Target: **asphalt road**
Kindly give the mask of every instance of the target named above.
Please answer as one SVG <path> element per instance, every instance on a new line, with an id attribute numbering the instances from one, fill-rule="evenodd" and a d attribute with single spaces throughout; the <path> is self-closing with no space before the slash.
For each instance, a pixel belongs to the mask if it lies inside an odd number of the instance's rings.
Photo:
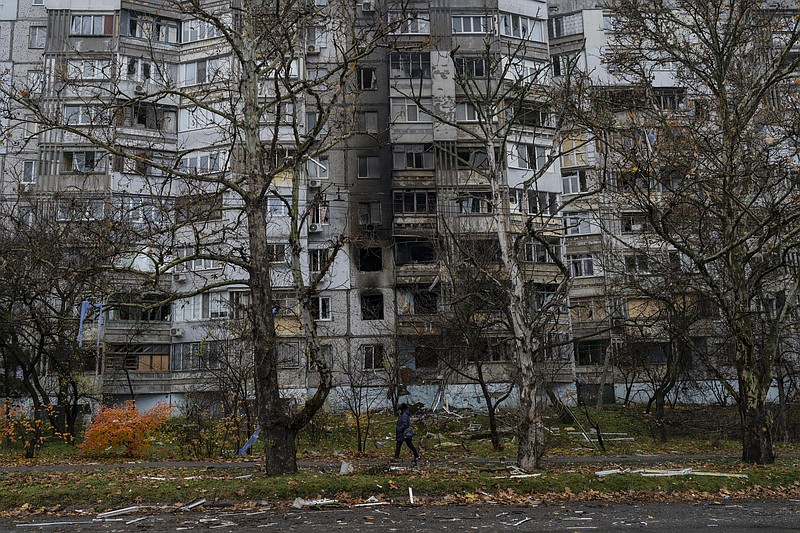
<path id="1" fill-rule="evenodd" d="M 719 502 L 624 503 L 589 502 L 527 506 L 482 505 L 478 506 L 429 506 L 387 505 L 353 508 L 262 509 L 237 512 L 209 509 L 198 509 L 181 513 L 173 513 L 137 511 L 103 521 L 94 520 L 90 517 L 41 517 L 0 521 L 0 532 L 44 531 L 51 532 L 151 532 L 155 533 L 180 531 L 243 532 L 294 531 L 301 532 L 345 531 L 364 532 L 399 532 L 480 531 L 493 532 L 558 531 L 564 532 L 645 530 L 675 533 L 694 532 L 713 528 L 726 533 L 751 532 L 800 531 L 800 500 L 770 501 L 724 501 Z"/>

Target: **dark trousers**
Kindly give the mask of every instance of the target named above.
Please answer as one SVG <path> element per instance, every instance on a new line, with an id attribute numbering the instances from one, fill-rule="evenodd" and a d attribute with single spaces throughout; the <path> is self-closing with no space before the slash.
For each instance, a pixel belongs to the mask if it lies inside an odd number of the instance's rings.
<path id="1" fill-rule="evenodd" d="M 400 440 L 396 441 L 396 447 L 394 457 L 396 459 L 400 458 L 399 457 L 402 444 L 405 443 L 412 452 L 415 459 L 420 458 L 417 450 L 413 444 L 411 436 L 401 441 Z"/>

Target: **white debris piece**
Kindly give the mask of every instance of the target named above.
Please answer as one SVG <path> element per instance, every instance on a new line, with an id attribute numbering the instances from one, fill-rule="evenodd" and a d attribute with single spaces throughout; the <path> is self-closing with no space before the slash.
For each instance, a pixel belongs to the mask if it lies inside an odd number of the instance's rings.
<path id="1" fill-rule="evenodd" d="M 180 510 L 185 511 L 190 510 L 199 506 L 203 504 L 207 501 L 205 498 L 199 498 L 195 500 L 181 507 L 180 506 Z"/>
<path id="2" fill-rule="evenodd" d="M 110 511 L 98 514 L 96 518 L 101 519 L 108 518 L 131 513 L 142 509 L 142 507 L 137 505 Z"/>
<path id="3" fill-rule="evenodd" d="M 293 508 L 300 509 L 306 507 L 316 507 L 335 504 L 338 503 L 338 500 L 327 499 L 311 500 L 307 500 L 298 497 L 294 501 L 292 505 Z"/>

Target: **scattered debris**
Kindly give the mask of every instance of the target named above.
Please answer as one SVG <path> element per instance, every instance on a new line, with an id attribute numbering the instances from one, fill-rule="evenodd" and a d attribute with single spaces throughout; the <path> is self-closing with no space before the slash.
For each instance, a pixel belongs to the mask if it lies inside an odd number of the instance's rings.
<path id="1" fill-rule="evenodd" d="M 616 474 L 639 474 L 644 477 L 671 477 L 689 475 L 716 477 L 741 478 L 748 478 L 747 474 L 728 473 L 720 472 L 697 471 L 691 468 L 675 469 L 665 469 L 661 470 L 655 469 L 619 469 L 614 469 L 598 471 L 594 474 L 601 477 Z"/>
<path id="2" fill-rule="evenodd" d="M 216 529 L 234 526 L 237 526 L 238 524 L 234 522 L 229 521 L 225 521 L 217 525 L 211 526 L 207 529 Z"/>
<path id="3" fill-rule="evenodd" d="M 409 496 L 409 500 L 411 505 L 414 505 L 414 500 L 413 491 L 411 487 L 409 487 L 408 490 Z"/>
<path id="4" fill-rule="evenodd" d="M 531 520 L 532 519 L 528 517 L 516 522 L 501 522 L 502 524 L 513 527 L 517 527 L 522 524 L 526 522 Z"/>
<path id="5" fill-rule="evenodd" d="M 302 498 L 298 497 L 293 501 L 292 507 L 297 509 L 301 509 L 305 507 L 319 507 L 328 505 L 337 504 L 338 500 L 327 499 L 311 500 L 306 500 Z"/>
<path id="6" fill-rule="evenodd" d="M 124 508 L 114 510 L 101 513 L 97 515 L 97 519 L 103 519 L 131 513 L 142 509 L 142 506 L 137 505 Z"/>
<path id="7" fill-rule="evenodd" d="M 187 511 L 197 507 L 203 504 L 207 501 L 205 498 L 199 498 L 181 507 L 180 508 L 181 511 Z"/>
<path id="8" fill-rule="evenodd" d="M 352 506 L 354 507 L 370 507 L 388 505 L 391 503 L 389 502 L 376 502 L 374 503 L 368 503 L 356 504 Z"/>
<path id="9" fill-rule="evenodd" d="M 598 471 L 595 472 L 595 475 L 602 477 L 608 475 L 621 473 L 624 471 L 623 470 L 616 468 L 618 469 L 613 469 Z"/>
<path id="10" fill-rule="evenodd" d="M 472 423 L 474 424 L 470 424 L 467 429 L 470 431 L 479 431 L 482 427 L 482 425 L 477 423 Z"/>
<path id="11" fill-rule="evenodd" d="M 382 501 L 378 500 L 375 496 L 370 496 L 365 503 L 357 504 L 353 505 L 353 507 L 369 507 L 374 506 L 389 505 L 389 502 Z"/>
<path id="12" fill-rule="evenodd" d="M 257 426 L 254 432 L 241 448 L 237 451 L 237 456 L 243 456 L 247 454 L 255 443 L 257 442 L 260 430 L 260 426 Z"/>
<path id="13" fill-rule="evenodd" d="M 508 467 L 509 475 L 505 476 L 495 476 L 494 479 L 518 479 L 534 477 L 538 477 L 542 475 L 541 473 L 530 474 L 516 466 L 512 465 Z"/>
<path id="14" fill-rule="evenodd" d="M 73 525 L 92 524 L 92 521 L 64 521 L 62 522 L 55 522 L 33 523 L 26 523 L 16 524 L 16 527 L 35 527 L 58 526 Z"/>
<path id="15" fill-rule="evenodd" d="M 146 517 L 142 517 L 138 518 L 125 522 L 125 525 L 128 525 L 133 524 L 150 518 L 145 516 Z"/>
<path id="16" fill-rule="evenodd" d="M 341 463 L 340 470 L 340 475 L 348 475 L 353 474 L 354 470 L 354 468 L 352 464 L 346 461 L 342 461 Z"/>

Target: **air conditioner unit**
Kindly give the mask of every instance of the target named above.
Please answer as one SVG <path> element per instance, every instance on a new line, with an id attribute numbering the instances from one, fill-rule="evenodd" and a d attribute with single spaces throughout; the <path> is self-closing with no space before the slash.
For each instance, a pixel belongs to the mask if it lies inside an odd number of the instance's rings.
<path id="1" fill-rule="evenodd" d="M 136 85 L 134 88 L 134 94 L 139 95 L 145 95 L 146 93 L 145 86 L 143 85 Z"/>
<path id="2" fill-rule="evenodd" d="M 176 282 L 182 282 L 186 281 L 186 274 L 184 273 L 174 273 L 173 276 L 173 281 Z"/>
<path id="3" fill-rule="evenodd" d="M 367 12 L 372 12 L 373 10 L 373 5 L 371 1 L 366 1 L 362 3 L 362 11 Z"/>
<path id="4" fill-rule="evenodd" d="M 185 334 L 183 328 L 175 327 L 174 327 L 170 329 L 170 335 L 173 337 L 181 337 Z"/>
<path id="5" fill-rule="evenodd" d="M 318 53 L 318 50 L 316 46 L 314 45 L 308 45 L 307 48 L 307 53 L 310 54 L 314 54 Z"/>
<path id="6" fill-rule="evenodd" d="M 321 186 L 321 181 L 317 179 L 312 179 L 308 181 L 308 187 L 311 188 L 320 188 Z"/>
<path id="7" fill-rule="evenodd" d="M 308 232 L 311 233 L 318 232 L 322 230 L 322 229 L 321 225 L 312 223 L 313 224 L 309 224 L 308 228 Z"/>

